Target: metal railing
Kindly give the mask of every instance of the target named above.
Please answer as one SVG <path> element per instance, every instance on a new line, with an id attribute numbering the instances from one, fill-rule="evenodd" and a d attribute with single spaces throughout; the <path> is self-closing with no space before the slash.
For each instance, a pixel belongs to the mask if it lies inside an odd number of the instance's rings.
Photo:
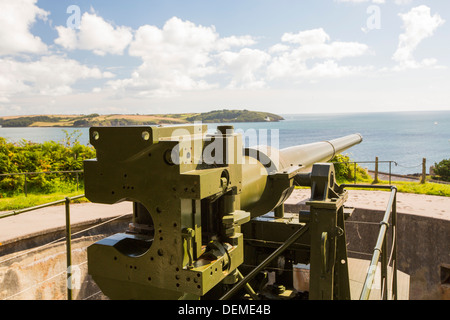
<path id="1" fill-rule="evenodd" d="M 33 211 L 39 209 L 56 205 L 64 203 L 69 199 L 69 201 L 71 201 L 79 199 L 84 197 L 84 193 L 83 195 L 80 195 L 72 197 L 67 197 L 63 199 L 43 204 L 27 208 L 16 210 L 7 211 L 7 212 L 0 215 L 0 219 L 3 218 L 27 212 Z"/>
<path id="2" fill-rule="evenodd" d="M 373 161 L 359 161 L 339 162 L 330 162 L 333 163 L 336 167 L 336 165 L 353 164 L 354 176 L 353 175 L 354 183 L 355 185 L 357 181 L 357 164 L 374 164 L 377 166 L 381 163 L 389 163 L 389 172 L 387 173 L 389 177 L 389 184 L 391 184 L 392 170 L 392 163 L 394 163 L 397 167 L 398 163 L 395 161 L 390 160 L 382 161 L 377 160 Z M 380 172 L 379 172 L 377 167 L 376 172 L 378 173 L 382 173 Z"/>
<path id="3" fill-rule="evenodd" d="M 65 225 L 66 237 L 65 235 L 66 241 L 67 270 L 67 290 L 68 300 L 72 300 L 72 292 L 71 285 L 68 284 L 72 276 L 71 269 L 72 269 L 71 246 L 71 238 L 70 215 L 70 202 L 85 197 L 84 193 L 83 195 L 80 195 L 72 197 L 66 197 L 63 199 L 56 201 L 36 206 L 19 210 L 8 212 L 0 215 L 0 219 L 16 215 L 23 213 L 32 211 L 56 205 L 65 203 L 65 215 L 66 227 Z"/>
<path id="4" fill-rule="evenodd" d="M 390 292 L 392 300 L 398 300 L 397 285 L 397 219 L 396 202 L 397 188 L 394 186 L 381 186 L 348 184 L 342 184 L 342 188 L 367 188 L 390 189 L 391 193 L 383 219 L 380 223 L 380 228 L 377 240 L 360 296 L 360 300 L 368 300 L 375 280 L 376 271 L 381 258 L 381 300 L 388 300 L 389 291 L 388 284 L 388 266 L 392 263 L 392 280 Z M 273 260 L 292 244 L 309 229 L 309 224 L 306 224 L 293 234 L 279 247 L 252 271 L 244 277 L 240 276 L 240 281 L 229 291 L 222 296 L 219 300 L 226 300 L 230 298 L 237 292 L 244 287 L 253 296 L 251 288 L 247 287 L 248 283 L 252 279 Z M 389 222 L 391 219 L 392 235 L 391 253 L 388 260 L 387 239 L 387 231 L 390 226 Z"/>
<path id="5" fill-rule="evenodd" d="M 382 300 L 387 300 L 389 294 L 388 268 L 392 261 L 392 270 L 391 297 L 392 300 L 398 300 L 397 283 L 397 215 L 396 204 L 397 188 L 393 186 L 361 185 L 351 184 L 342 184 L 341 186 L 345 188 L 367 188 L 390 189 L 391 191 L 387 207 L 383 218 L 380 224 L 380 228 L 376 244 L 374 248 L 372 257 L 360 296 L 360 300 L 368 300 L 375 280 L 375 274 L 381 257 L 381 296 Z M 387 246 L 388 238 L 388 230 L 391 226 L 392 230 L 391 235 L 391 242 L 390 255 L 388 260 L 388 250 Z M 391 225 L 388 224 L 391 219 Z"/>
<path id="6" fill-rule="evenodd" d="M 70 205 L 72 201 L 79 199 L 84 198 L 85 194 L 69 197 L 56 201 L 28 208 L 17 210 L 9 211 L 0 215 L 0 219 L 36 210 L 60 204 L 65 204 L 65 236 L 33 249 L 25 251 L 25 253 L 19 254 L 5 260 L 0 261 L 0 264 L 19 257 L 22 255 L 27 254 L 37 249 L 40 249 L 46 246 L 65 240 L 66 252 L 66 271 L 61 272 L 45 280 L 50 280 L 57 276 L 67 273 L 66 285 L 67 289 L 67 300 L 73 300 L 72 279 L 74 267 L 72 264 L 72 247 L 71 249 L 72 236 L 80 234 L 89 230 L 111 222 L 130 214 L 127 213 L 96 224 L 73 234 L 71 230 L 70 213 Z M 92 296 L 102 292 L 101 291 L 91 295 Z M 17 293 L 13 295 L 14 297 Z M 12 298 L 9 297 L 5 299 Z"/>

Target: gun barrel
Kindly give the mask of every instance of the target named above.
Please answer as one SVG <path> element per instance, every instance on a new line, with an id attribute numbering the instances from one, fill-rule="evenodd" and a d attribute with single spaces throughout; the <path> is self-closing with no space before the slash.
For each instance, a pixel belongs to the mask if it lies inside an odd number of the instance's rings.
<path id="1" fill-rule="evenodd" d="M 361 142 L 362 142 L 362 137 L 359 133 L 346 136 L 328 141 L 317 142 L 285 148 L 280 150 L 280 167 L 284 169 L 294 165 L 302 165 L 302 171 L 308 171 L 314 163 L 326 162 L 332 159 L 336 154 L 340 153 L 353 146 Z"/>
<path id="2" fill-rule="evenodd" d="M 293 168 L 298 168 L 298 172 L 307 172 L 311 170 L 313 164 L 331 160 L 336 154 L 340 153 L 353 146 L 362 142 L 362 136 L 356 133 L 328 141 L 324 141 L 294 146 L 278 150 L 267 147 L 246 148 L 244 164 L 242 172 L 243 175 L 241 201 L 241 207 L 245 210 L 251 212 L 252 217 L 258 216 L 272 210 L 286 200 L 293 190 L 293 186 L 281 186 L 273 182 L 269 183 L 269 177 L 279 173 L 284 172 Z"/>

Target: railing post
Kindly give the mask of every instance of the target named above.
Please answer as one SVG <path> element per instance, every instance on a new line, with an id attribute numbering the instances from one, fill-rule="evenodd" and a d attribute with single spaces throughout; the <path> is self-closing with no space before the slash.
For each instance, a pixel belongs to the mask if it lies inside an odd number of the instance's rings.
<path id="1" fill-rule="evenodd" d="M 373 183 L 377 183 L 379 182 L 378 177 L 378 157 L 376 157 L 375 160 L 375 168 L 374 179 Z"/>
<path id="2" fill-rule="evenodd" d="M 422 165 L 422 174 L 420 183 L 423 184 L 426 182 L 426 158 L 423 158 Z"/>
<path id="3" fill-rule="evenodd" d="M 24 183 L 24 187 L 25 197 L 27 197 L 27 174 L 24 174 L 25 178 Z"/>
<path id="4" fill-rule="evenodd" d="M 389 184 L 391 184 L 391 165 L 392 161 L 389 161 Z"/>
<path id="5" fill-rule="evenodd" d="M 71 237 L 70 216 L 70 200 L 67 196 L 65 199 L 65 209 L 66 231 L 66 247 L 67 269 L 67 292 L 68 300 L 72 300 L 72 283 L 71 285 L 72 278 L 71 245 Z"/>

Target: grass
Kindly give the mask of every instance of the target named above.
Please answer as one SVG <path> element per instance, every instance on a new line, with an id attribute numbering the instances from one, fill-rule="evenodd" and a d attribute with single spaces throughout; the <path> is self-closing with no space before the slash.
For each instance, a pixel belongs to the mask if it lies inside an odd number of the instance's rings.
<path id="1" fill-rule="evenodd" d="M 450 184 L 442 184 L 430 182 L 426 182 L 425 184 L 422 184 L 418 181 L 393 181 L 392 179 L 390 184 L 388 180 L 379 180 L 379 182 L 374 185 L 393 185 L 397 187 L 398 192 L 404 193 L 408 193 L 430 195 L 443 196 L 450 197 Z M 363 174 L 363 172 L 358 172 L 356 184 L 373 184 L 373 178 L 367 174 Z M 354 180 L 345 180 L 338 180 L 337 183 L 340 184 L 353 184 Z M 374 189 L 365 189 L 363 190 L 384 191 L 388 191 L 390 190 L 373 188 Z M 353 172 L 350 166 L 351 176 L 353 176 Z M 352 190 L 356 190 L 359 188 L 352 188 Z M 428 179 L 432 177 L 427 177 Z M 392 177 L 394 179 L 396 178 Z"/>
<path id="2" fill-rule="evenodd" d="M 433 195 L 450 197 L 450 185 L 446 184 L 433 183 L 429 182 L 425 183 L 426 184 L 421 184 L 417 182 L 406 182 L 402 181 L 396 182 L 394 180 L 391 184 L 396 186 L 399 192 L 408 193 L 420 194 Z M 385 184 L 389 184 L 385 181 L 384 182 Z"/>
<path id="3" fill-rule="evenodd" d="M 428 195 L 432 195 L 450 197 L 450 185 L 446 184 L 433 183 L 429 182 L 422 184 L 418 182 L 395 181 L 391 181 L 391 185 L 393 185 L 397 187 L 398 192 L 405 193 L 421 194 Z M 390 191 L 385 189 L 369 188 L 370 189 L 364 188 L 352 188 L 352 190 L 362 190 L 381 191 L 385 191 L 389 192 Z M 371 184 L 373 180 L 368 180 L 364 179 L 363 181 L 357 180 L 356 184 Z M 389 182 L 381 180 L 373 186 L 380 185 L 389 185 Z M 353 185 L 354 181 L 338 181 L 338 184 L 342 184 L 344 183 Z M 301 188 L 307 188 L 305 187 L 298 187 Z"/>
<path id="4" fill-rule="evenodd" d="M 17 190 L 12 193 L 0 193 L 0 211 L 7 211 L 18 210 L 65 199 L 65 197 L 72 197 L 84 194 L 83 186 L 79 186 L 78 191 L 75 183 L 67 183 L 55 182 L 50 191 L 44 192 L 31 188 L 26 196 L 23 190 Z M 89 200 L 83 198 L 72 201 L 73 203 L 86 202 Z"/>
<path id="5" fill-rule="evenodd" d="M 69 193 L 65 192 L 57 192 L 50 194 L 28 194 L 26 197 L 25 194 L 11 197 L 1 198 L 0 201 L 0 211 L 7 211 L 18 210 L 52 202 L 64 199 L 66 197 L 72 197 L 83 194 L 82 191 L 74 191 Z M 72 201 L 74 203 L 87 202 L 88 200 L 84 198 Z"/>

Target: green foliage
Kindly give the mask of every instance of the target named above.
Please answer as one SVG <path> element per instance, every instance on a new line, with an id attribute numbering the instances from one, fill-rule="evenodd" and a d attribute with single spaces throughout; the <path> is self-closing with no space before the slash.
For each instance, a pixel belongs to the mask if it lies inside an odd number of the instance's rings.
<path id="1" fill-rule="evenodd" d="M 74 171 L 83 169 L 83 160 L 93 158 L 95 158 L 95 148 L 83 145 L 78 142 L 79 133 L 76 131 L 69 134 L 66 130 L 66 137 L 60 142 L 49 141 L 39 144 L 24 140 L 16 143 L 9 142 L 4 138 L 0 136 L 0 174 L 31 172 Z M 77 177 L 75 173 L 66 174 L 50 173 L 26 175 L 28 192 L 37 192 L 48 193 L 63 189 L 76 184 Z M 0 198 L 22 193 L 25 187 L 25 175 L 15 175 L 13 176 L 4 176 L 0 177 Z M 79 184 L 83 181 L 81 172 L 78 176 Z"/>
<path id="2" fill-rule="evenodd" d="M 438 175 L 442 180 L 446 181 L 450 181 L 450 159 L 445 159 L 436 164 L 435 162 L 435 168 L 434 170 L 436 175 Z"/>
<path id="3" fill-rule="evenodd" d="M 347 154 L 337 154 L 328 162 L 334 162 L 335 169 L 336 179 L 338 183 L 343 183 L 352 181 L 355 181 L 355 165 Z M 356 181 L 367 181 L 371 179 L 370 176 L 366 171 L 366 170 L 357 165 L 356 166 Z"/>
<path id="4" fill-rule="evenodd" d="M 82 192 L 78 191 L 72 186 L 72 188 L 67 188 L 63 189 L 47 194 L 38 193 L 34 194 L 28 193 L 27 197 L 23 193 L 12 197 L 4 198 L 0 198 L 0 211 L 18 210 L 52 202 L 60 200 L 66 197 L 73 197 L 82 194 Z M 72 200 L 72 204 L 73 203 L 87 202 L 88 201 L 85 197 L 80 199 Z"/>
<path id="5" fill-rule="evenodd" d="M 433 183 L 428 182 L 428 183 L 423 184 L 416 182 L 411 182 L 397 181 L 392 183 L 398 188 L 398 192 L 408 193 L 423 194 L 432 195 L 443 196 L 450 197 L 450 185 L 445 184 Z"/>
<path id="6" fill-rule="evenodd" d="M 196 121 L 201 121 L 207 123 L 213 123 L 236 122 L 263 122 L 268 120 L 271 121 L 276 121 L 283 120 L 283 118 L 277 115 L 269 113 L 263 112 L 258 112 L 246 110 L 228 110 L 225 109 L 221 110 L 216 110 L 209 112 L 200 114 L 186 118 L 186 120 L 191 122 Z"/>
<path id="7" fill-rule="evenodd" d="M 34 123 L 35 122 L 52 122 L 61 120 L 61 118 L 60 117 L 38 116 L 32 116 L 30 117 L 22 117 L 10 119 L 6 119 L 0 118 L 0 125 L 4 127 L 27 127 Z"/>
<path id="8" fill-rule="evenodd" d="M 90 126 L 90 122 L 89 121 L 85 119 L 80 119 L 82 120 L 77 120 L 73 122 L 73 127 L 86 127 Z"/>

